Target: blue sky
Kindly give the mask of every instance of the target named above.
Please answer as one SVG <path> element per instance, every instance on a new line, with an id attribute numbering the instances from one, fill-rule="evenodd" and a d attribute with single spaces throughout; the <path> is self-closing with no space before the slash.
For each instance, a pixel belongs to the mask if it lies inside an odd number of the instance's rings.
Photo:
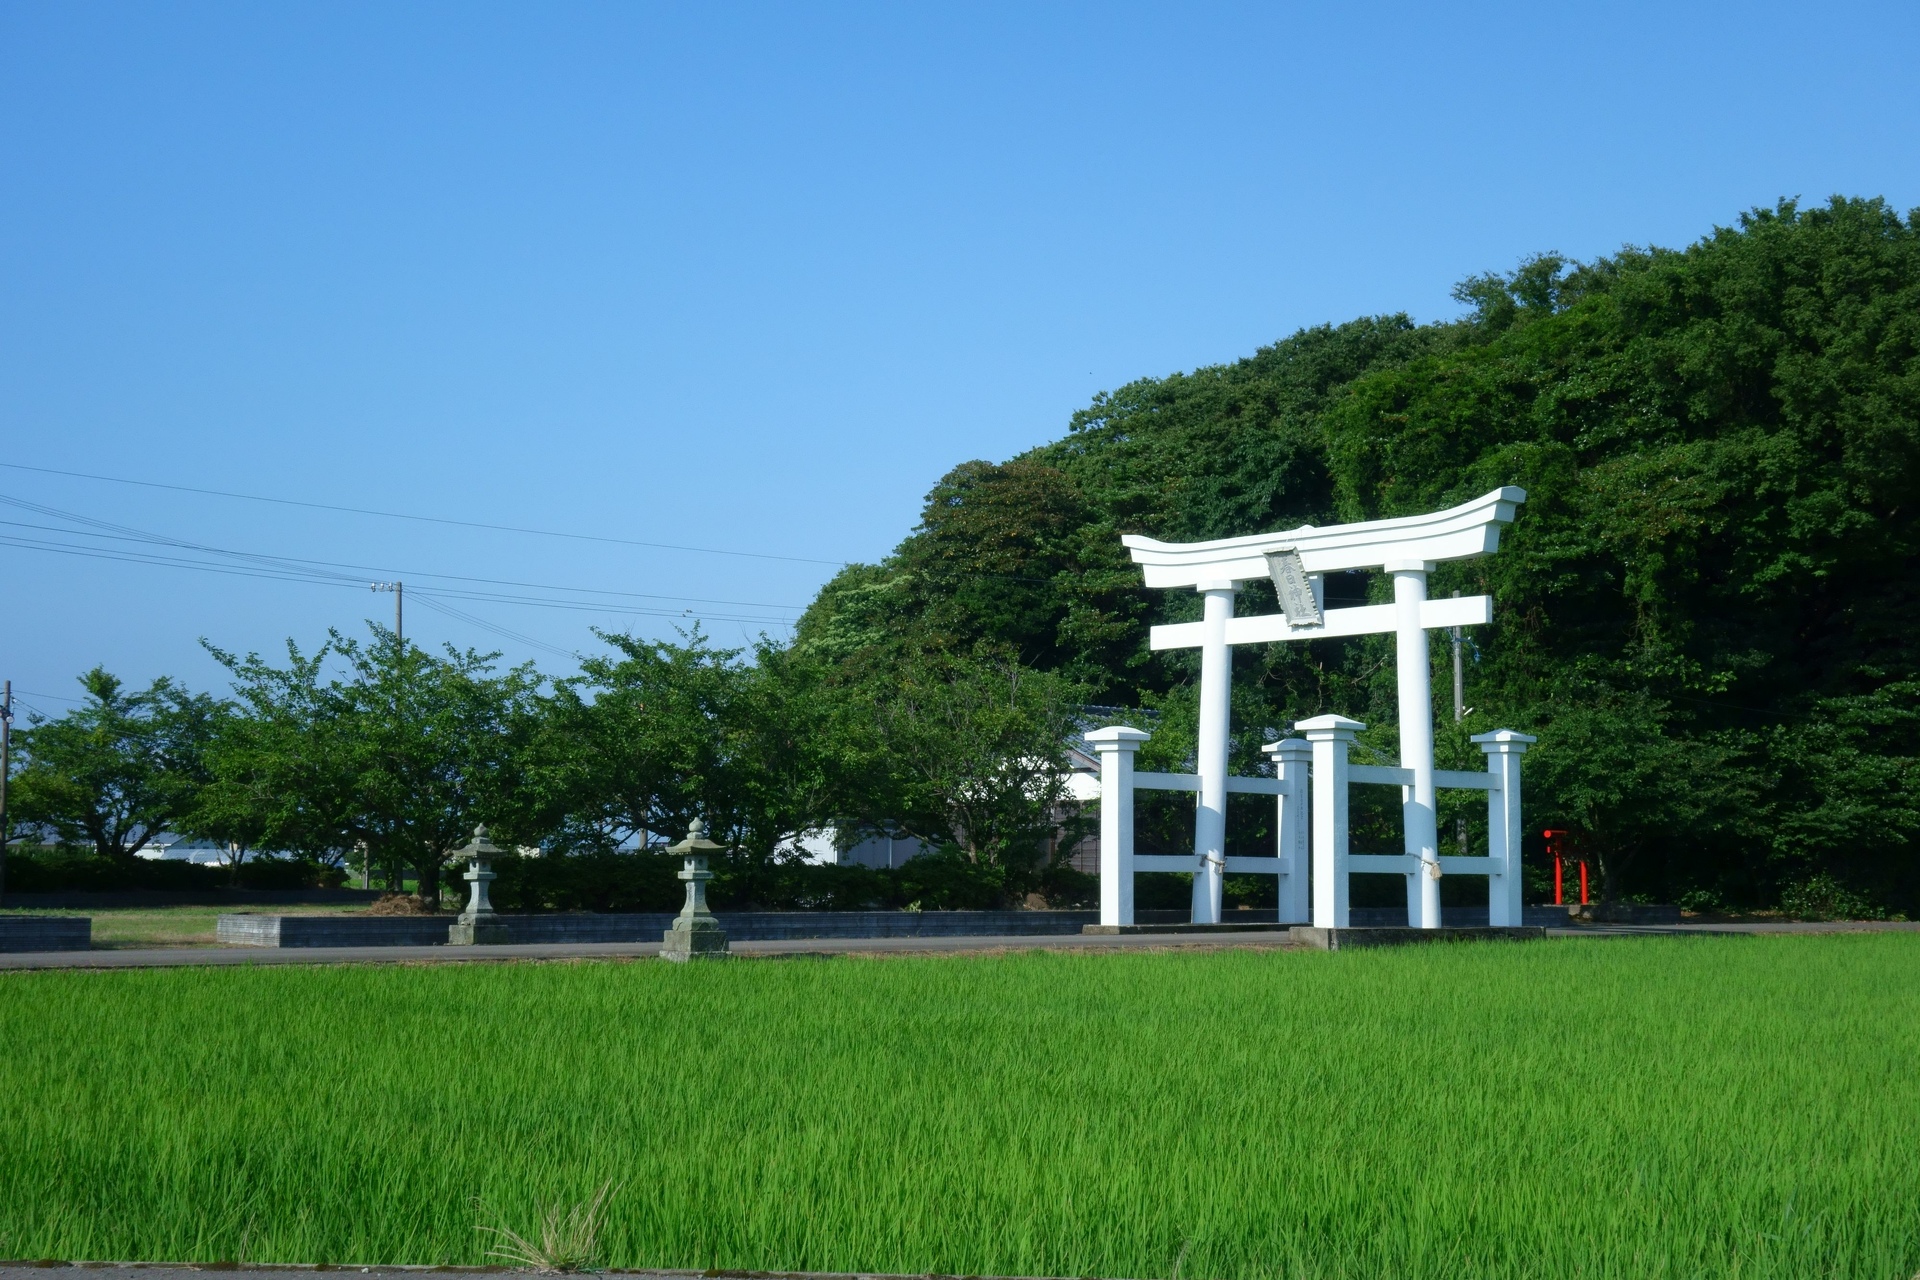
<path id="1" fill-rule="evenodd" d="M 1878 195 L 1920 206 L 1920 17 L 1895 5 L 730 6 L 375 4 L 0 4 L 0 464 L 0 546 L 0 674 L 49 712 L 95 662 L 139 682 L 170 672 L 198 689 L 223 686 L 197 641 L 266 652 L 391 613 L 366 581 L 409 580 L 409 637 L 496 649 L 559 673 L 599 625 L 662 635 L 696 615 L 721 642 L 738 643 L 793 616 L 838 562 L 880 557 L 910 529 L 929 485 L 960 460 L 1004 457 L 1055 436 L 1098 389 L 1241 356 L 1304 325 L 1402 309 L 1422 321 L 1455 314 L 1453 282 L 1547 249 L 1589 258 L 1628 243 L 1681 245 L 1779 196 Z M 788 559 L 713 554 L 398 520 L 56 476 L 27 467 Z M 138 539 L 140 534 L 335 568 L 332 582 L 223 574 L 23 547 L 26 540 L 283 571 Z M 560 593 L 450 577 L 631 594 Z"/>

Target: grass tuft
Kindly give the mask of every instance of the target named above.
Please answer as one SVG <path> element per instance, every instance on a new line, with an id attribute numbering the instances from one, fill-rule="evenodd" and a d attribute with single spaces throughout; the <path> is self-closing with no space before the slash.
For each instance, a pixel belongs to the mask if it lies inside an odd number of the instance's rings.
<path id="1" fill-rule="evenodd" d="M 599 1269 L 599 1241 L 603 1211 L 615 1188 L 609 1180 L 589 1200 L 568 1206 L 561 1202 L 550 1206 L 542 1220 L 537 1245 L 498 1220 L 494 1224 L 478 1223 L 475 1229 L 495 1236 L 500 1243 L 486 1254 L 544 1274 L 588 1272 Z M 476 1207 L 484 1214 L 488 1210 L 476 1199 Z"/>

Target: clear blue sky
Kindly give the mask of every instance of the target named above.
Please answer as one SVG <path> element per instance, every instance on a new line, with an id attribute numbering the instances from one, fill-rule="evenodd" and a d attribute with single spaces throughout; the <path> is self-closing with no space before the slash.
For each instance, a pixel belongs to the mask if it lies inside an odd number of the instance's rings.
<path id="1" fill-rule="evenodd" d="M 32 4 L 0 3 L 0 462 L 348 506 L 801 558 L 754 559 L 383 519 L 0 469 L 0 494 L 63 514 L 0 505 L 0 672 L 48 712 L 95 662 L 140 682 L 169 672 L 202 689 L 223 684 L 196 641 L 267 651 L 391 613 L 365 582 L 401 576 L 422 596 L 450 575 L 643 594 L 587 597 L 584 610 L 440 598 L 523 642 L 410 602 L 409 636 L 486 647 L 562 672 L 598 625 L 665 634 L 690 609 L 735 644 L 807 602 L 834 562 L 880 557 L 913 525 L 924 491 L 957 461 L 1004 457 L 1054 436 L 1098 389 L 1241 356 L 1304 325 L 1380 312 L 1447 317 L 1453 282 L 1545 249 L 1591 258 L 1627 243 L 1681 245 L 1778 196 L 1874 195 L 1920 206 L 1920 11 L 1905 5 L 728 6 L 609 4 Z M 72 515 L 214 548 L 343 565 L 333 586 L 56 554 L 21 539 L 215 561 L 112 529 L 73 533 Z M 478 592 L 561 597 L 527 588 L 468 583 Z"/>

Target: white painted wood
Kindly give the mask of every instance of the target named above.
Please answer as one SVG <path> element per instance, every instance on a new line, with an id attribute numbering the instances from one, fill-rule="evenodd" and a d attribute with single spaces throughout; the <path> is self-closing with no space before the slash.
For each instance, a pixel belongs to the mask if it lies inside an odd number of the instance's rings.
<path id="1" fill-rule="evenodd" d="M 1424 515 L 1317 528 L 1310 525 L 1291 530 L 1197 543 L 1172 544 L 1132 534 L 1122 538 L 1151 588 L 1198 587 L 1203 583 L 1265 579 L 1270 571 L 1265 557 L 1269 551 L 1295 550 L 1307 573 L 1316 575 L 1353 569 L 1381 568 L 1393 561 L 1441 562 L 1489 554 L 1497 550 L 1500 526 L 1511 522 L 1527 493 L 1518 487 L 1507 486 L 1450 509 Z"/>
<path id="2" fill-rule="evenodd" d="M 1227 625 L 1227 641 L 1230 645 L 1334 638 L 1393 632 L 1399 626 L 1397 605 L 1371 605 L 1325 611 L 1323 626 L 1292 628 L 1283 614 L 1232 618 Z M 1491 623 L 1492 601 L 1488 595 L 1427 600 L 1421 611 L 1422 625 L 1430 629 Z M 1200 647 L 1204 640 L 1204 621 L 1161 625 L 1150 628 L 1150 648 L 1155 651 Z"/>
<path id="3" fill-rule="evenodd" d="M 1136 854 L 1133 860 L 1134 869 L 1138 872 L 1177 872 L 1188 873 L 1195 872 L 1198 866 L 1198 859 L 1193 855 L 1154 855 Z"/>
<path id="4" fill-rule="evenodd" d="M 1284 877 L 1290 873 L 1291 859 L 1231 855 L 1225 859 L 1227 872 L 1237 874 L 1270 874 Z M 1290 923 L 1282 917 L 1281 923 Z"/>
<path id="5" fill-rule="evenodd" d="M 1489 879 L 1489 920 L 1494 925 L 1523 925 L 1524 909 L 1521 857 L 1523 833 L 1520 787 L 1520 758 L 1538 738 L 1505 728 L 1487 733 L 1471 737 L 1487 756 L 1488 771 L 1497 781 L 1488 793 L 1489 839 L 1489 861 L 1498 863 L 1499 869 Z"/>
<path id="6" fill-rule="evenodd" d="M 1227 746 L 1230 713 L 1231 655 L 1225 631 L 1234 609 L 1234 588 L 1231 583 L 1205 583 L 1197 757 L 1200 786 L 1195 822 L 1194 852 L 1199 861 L 1192 889 L 1191 922 L 1198 924 L 1219 922 L 1222 907 L 1226 820 Z"/>
<path id="7" fill-rule="evenodd" d="M 1415 854 L 1380 855 L 1350 854 L 1347 858 L 1350 874 L 1411 874 L 1425 864 Z M 1494 858 L 1444 855 L 1438 859 L 1444 874 L 1488 875 L 1498 875 L 1504 864 Z"/>
<path id="8" fill-rule="evenodd" d="M 1415 871 L 1419 864 L 1419 859 L 1411 855 L 1385 855 L 1349 854 L 1345 860 L 1350 874 L 1393 874 L 1405 876 Z"/>
<path id="9" fill-rule="evenodd" d="M 1311 775 L 1312 924 L 1322 928 L 1343 928 L 1349 925 L 1348 871 L 1348 753 L 1357 731 L 1365 727 L 1363 723 L 1336 715 L 1326 715 L 1297 722 L 1293 728 L 1306 736 L 1312 754 Z"/>
<path id="10" fill-rule="evenodd" d="M 1404 786 L 1413 786 L 1413 773 L 1411 769 L 1388 766 L 1351 765 L 1349 769 L 1350 781 L 1357 784 L 1374 784 Z M 1435 787 L 1442 789 L 1488 790 L 1497 787 L 1497 781 L 1488 774 L 1479 772 L 1434 770 Z"/>
<path id="11" fill-rule="evenodd" d="M 1349 782 L 1360 784 L 1373 784 L 1403 786 L 1412 786 L 1413 776 L 1411 769 L 1388 766 L 1349 765 Z"/>
<path id="12" fill-rule="evenodd" d="M 1311 919 L 1309 826 L 1311 744 L 1303 739 L 1291 738 L 1264 746 L 1262 752 L 1274 761 L 1277 802 L 1276 827 L 1277 860 L 1283 867 L 1278 887 L 1278 922 L 1308 924 Z M 1229 859 L 1230 870 L 1235 860 Z"/>
<path id="13" fill-rule="evenodd" d="M 1135 789 L 1155 790 L 1198 791 L 1200 786 L 1199 775 L 1146 772 L 1137 772 L 1132 775 Z M 1277 778 L 1229 775 L 1226 780 L 1226 790 L 1230 793 L 1281 795 L 1287 785 Z"/>
<path id="14" fill-rule="evenodd" d="M 1396 671 L 1401 768 L 1412 772 L 1412 785 L 1403 792 L 1403 830 L 1406 853 L 1418 859 L 1421 865 L 1409 872 L 1407 889 L 1409 924 L 1426 930 L 1441 927 L 1439 881 L 1443 872 L 1438 860 L 1437 799 L 1434 776 L 1434 737 L 1428 633 L 1423 624 L 1422 611 L 1427 599 L 1427 574 L 1431 565 L 1422 561 L 1411 564 L 1389 562 L 1386 567 L 1393 577 L 1398 623 L 1396 634 Z"/>
<path id="15" fill-rule="evenodd" d="M 1454 771 L 1436 770 L 1434 775 L 1436 787 L 1440 789 L 1491 790 L 1497 787 L 1497 780 L 1489 774 L 1464 771 Z"/>
<path id="16" fill-rule="evenodd" d="M 1150 739 L 1150 734 L 1124 725 L 1097 729 L 1086 735 L 1086 741 L 1095 749 L 1100 761 L 1101 804 L 1100 857 L 1100 907 L 1102 924 L 1117 925 L 1134 923 L 1134 843 L 1133 762 L 1140 745 Z"/>

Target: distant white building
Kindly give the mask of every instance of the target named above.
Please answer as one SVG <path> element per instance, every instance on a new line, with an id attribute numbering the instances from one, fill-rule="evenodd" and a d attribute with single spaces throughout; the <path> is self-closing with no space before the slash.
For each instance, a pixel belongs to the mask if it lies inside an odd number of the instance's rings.
<path id="1" fill-rule="evenodd" d="M 843 850 L 839 848 L 840 836 L 838 829 L 830 827 L 806 833 L 797 843 L 806 862 L 818 865 L 855 865 L 879 868 L 896 868 L 927 850 L 928 846 L 914 836 L 881 833 L 871 834 Z"/>
<path id="2" fill-rule="evenodd" d="M 163 831 L 153 837 L 135 854 L 139 858 L 156 861 L 181 861 L 201 865 L 226 865 L 230 854 L 227 846 L 207 839 L 186 837 L 176 833 Z M 285 857 L 282 853 L 275 851 L 248 849 L 245 857 L 249 861 Z"/>
<path id="3" fill-rule="evenodd" d="M 226 846 L 206 839 L 190 838 L 171 832 L 161 832 L 149 840 L 135 855 L 142 859 L 158 861 L 182 861 L 200 865 L 224 865 L 230 855 Z"/>
<path id="4" fill-rule="evenodd" d="M 834 827 L 809 833 L 798 842 L 807 862 L 824 865 L 854 865 L 885 869 L 896 868 L 932 848 L 915 836 L 882 832 L 869 834 L 846 849 L 839 848 L 839 833 Z M 1099 799 L 1100 792 L 1098 758 L 1083 739 L 1084 730 L 1067 741 L 1069 772 L 1065 781 L 1068 798 L 1081 804 Z M 1098 872 L 1097 838 L 1090 837 L 1074 848 L 1069 862 L 1077 871 Z"/>

